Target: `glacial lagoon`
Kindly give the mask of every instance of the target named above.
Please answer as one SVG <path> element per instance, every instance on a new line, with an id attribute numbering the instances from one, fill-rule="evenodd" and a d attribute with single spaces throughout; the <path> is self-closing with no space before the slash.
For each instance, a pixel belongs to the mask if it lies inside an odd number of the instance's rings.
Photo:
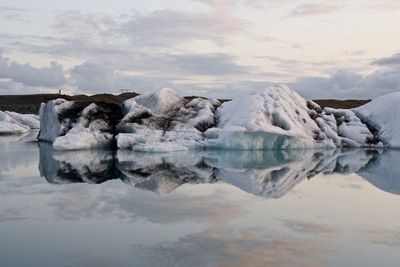
<path id="1" fill-rule="evenodd" d="M 364 150 L 221 151 L 217 150 L 164 153 L 141 153 L 121 150 L 56 151 L 47 143 L 29 143 L 16 136 L 1 136 L 0 144 L 0 266 L 22 267 L 73 266 L 208 266 L 398 266 L 400 259 L 400 217 L 397 213 L 400 205 L 400 150 Z"/>

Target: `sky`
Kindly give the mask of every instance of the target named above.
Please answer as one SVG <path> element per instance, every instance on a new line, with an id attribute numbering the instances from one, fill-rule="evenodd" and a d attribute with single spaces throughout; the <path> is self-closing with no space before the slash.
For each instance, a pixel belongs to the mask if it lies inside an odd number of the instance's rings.
<path id="1" fill-rule="evenodd" d="M 229 98 L 260 90 L 275 84 L 286 84 L 307 99 L 335 98 L 340 99 L 367 99 L 400 90 L 400 40 L 398 33 L 400 22 L 400 2 L 385 0 L 320 1 L 298 0 L 179 0 L 170 1 L 86 0 L 53 1 L 46 0 L 0 0 L 0 94 L 23 94 L 64 92 L 70 94 L 120 93 L 124 89 L 142 93 L 151 92 L 164 87 L 174 88 L 180 95 L 198 95 L 210 97 Z"/>

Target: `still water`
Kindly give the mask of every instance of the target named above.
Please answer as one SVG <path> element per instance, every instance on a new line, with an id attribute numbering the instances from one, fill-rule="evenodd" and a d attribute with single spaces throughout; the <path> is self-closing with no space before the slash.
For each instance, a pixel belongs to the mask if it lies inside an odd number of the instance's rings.
<path id="1" fill-rule="evenodd" d="M 96 151 L 54 152 L 48 144 L 27 143 L 15 137 L 0 137 L 0 266 L 14 267 L 81 266 L 230 266 L 399 266 L 400 254 L 400 151 L 371 151 L 367 150 L 264 152 L 207 151 L 151 154 L 122 151 Z"/>

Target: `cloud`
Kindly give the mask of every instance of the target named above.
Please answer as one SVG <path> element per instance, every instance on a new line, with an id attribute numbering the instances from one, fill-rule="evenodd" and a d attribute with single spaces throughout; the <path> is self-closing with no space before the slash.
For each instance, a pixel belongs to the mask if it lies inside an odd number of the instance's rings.
<path id="1" fill-rule="evenodd" d="M 351 70 L 345 69 L 339 70 L 328 77 L 308 77 L 300 78 L 289 84 L 290 87 L 295 90 L 304 97 L 308 99 L 361 99 L 368 99 L 377 97 L 381 95 L 397 91 L 400 91 L 400 68 L 393 68 L 376 71 L 368 75 L 362 75 Z"/>
<path id="2" fill-rule="evenodd" d="M 296 7 L 290 12 L 289 16 L 292 17 L 297 17 L 314 16 L 323 15 L 333 13 L 341 9 L 341 6 L 334 4 L 305 4 Z"/>
<path id="3" fill-rule="evenodd" d="M 373 64 L 378 65 L 383 65 L 381 66 L 390 65 L 400 65 L 400 53 L 397 53 L 391 56 L 387 57 L 386 57 L 373 61 Z"/>
<path id="4" fill-rule="evenodd" d="M 71 81 L 76 87 L 78 92 L 85 93 L 115 92 L 117 92 L 121 89 L 131 89 L 140 92 L 144 92 L 157 89 L 161 87 L 168 87 L 169 83 L 167 82 L 162 82 L 159 78 L 154 79 L 149 76 L 130 76 L 118 71 L 112 66 L 99 62 L 88 61 L 75 67 L 70 71 Z"/>
<path id="5" fill-rule="evenodd" d="M 130 58 L 130 61 L 126 62 L 125 58 L 114 57 L 109 60 L 89 60 L 71 69 L 70 74 L 72 82 L 77 88 L 79 92 L 118 92 L 119 89 L 129 89 L 141 92 L 156 90 L 162 87 L 171 87 L 179 91 L 185 89 L 194 89 L 200 87 L 195 83 L 196 77 L 203 76 L 210 76 L 221 77 L 226 84 L 230 81 L 229 77 L 233 78 L 239 75 L 250 75 L 254 69 L 250 66 L 241 65 L 234 62 L 236 58 L 232 55 L 220 53 L 204 54 L 157 54 L 137 53 Z M 179 84 L 181 80 L 185 80 L 185 84 Z"/>
<path id="6" fill-rule="evenodd" d="M 225 43 L 227 38 L 233 34 L 242 31 L 247 24 L 244 20 L 234 16 L 226 10 L 218 9 L 214 9 L 209 12 L 186 12 L 170 9 L 164 9 L 146 13 L 134 12 L 123 14 L 114 15 L 101 13 L 83 13 L 79 11 L 67 11 L 59 14 L 54 27 L 68 37 L 78 38 L 82 40 L 92 40 L 103 45 L 110 44 L 119 44 L 128 41 L 130 46 L 142 47 L 145 46 L 160 46 L 164 47 L 195 40 L 209 40 L 221 45 Z"/>
<path id="7" fill-rule="evenodd" d="M 392 11 L 400 8 L 400 4 L 398 1 L 386 0 L 372 0 L 374 1 L 370 1 L 370 3 L 365 6 L 367 10 L 376 11 Z"/>
<path id="8" fill-rule="evenodd" d="M 228 13 L 217 10 L 210 13 L 189 13 L 173 10 L 162 10 L 155 11 L 145 15 L 136 15 L 132 17 L 118 26 L 118 32 L 129 37 L 135 44 L 160 45 L 170 45 L 179 42 L 184 42 L 192 40 L 211 40 L 219 44 L 223 44 L 228 36 L 234 33 L 241 31 L 246 24 L 243 20 L 235 17 Z"/>
<path id="9" fill-rule="evenodd" d="M 290 1 L 288 0 L 195 0 L 193 1 L 203 3 L 209 5 L 214 8 L 218 7 L 221 8 L 231 8 L 235 6 L 243 6 L 247 7 L 260 8 L 265 7 L 266 4 L 282 4 Z"/>
<path id="10" fill-rule="evenodd" d="M 27 63 L 25 64 L 21 64 L 10 60 L 0 55 L 0 79 L 5 79 L 9 80 L 13 82 L 21 83 L 28 86 L 33 86 L 54 87 L 62 85 L 67 81 L 64 75 L 62 65 L 61 65 L 54 61 L 52 61 L 48 67 L 36 68 Z"/>
<path id="11" fill-rule="evenodd" d="M 25 22 L 27 22 L 26 17 L 28 10 L 20 8 L 9 7 L 5 6 L 0 6 L 0 11 L 1 19 L 6 20 L 15 20 Z"/>
<path id="12" fill-rule="evenodd" d="M 210 54 L 193 54 L 173 55 L 167 56 L 171 59 L 171 63 L 173 64 L 172 68 L 177 68 L 179 73 L 184 73 L 198 75 L 222 75 L 245 74 L 247 73 L 253 68 L 249 67 L 240 65 L 235 63 L 234 60 L 237 58 L 229 54 L 219 53 L 212 53 Z"/>

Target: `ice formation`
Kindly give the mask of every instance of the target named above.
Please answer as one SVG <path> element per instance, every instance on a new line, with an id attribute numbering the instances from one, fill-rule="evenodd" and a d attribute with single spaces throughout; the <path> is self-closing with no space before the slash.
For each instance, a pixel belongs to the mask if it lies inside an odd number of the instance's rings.
<path id="1" fill-rule="evenodd" d="M 377 147 L 400 147 L 400 130 L 396 108 L 396 102 L 400 97 L 400 93 L 379 98 L 364 106 L 353 110 L 322 108 L 312 101 L 307 101 L 285 86 L 274 86 L 265 90 L 236 98 L 222 104 L 217 100 L 195 97 L 187 98 L 178 96 L 172 89 L 165 88 L 155 93 L 141 95 L 125 101 L 122 106 L 102 103 L 83 103 L 71 102 L 61 99 L 54 100 L 42 105 L 40 114 L 41 122 L 40 140 L 53 142 L 55 150 L 66 150 L 102 147 L 115 143 L 118 148 L 149 152 L 163 152 L 198 149 L 263 150 L 281 150 L 314 148 Z"/>
<path id="2" fill-rule="evenodd" d="M 204 139 L 203 132 L 215 124 L 215 120 L 214 115 L 216 108 L 220 105 L 219 101 L 215 100 L 200 98 L 187 99 L 179 96 L 171 89 L 165 88 L 159 92 L 140 96 L 130 99 L 124 102 L 123 107 L 125 116 L 117 126 L 119 133 L 117 140 L 118 148 L 129 148 L 138 151 L 175 151 L 192 149 L 198 147 Z"/>
<path id="3" fill-rule="evenodd" d="M 46 104 L 42 104 L 40 112 L 41 127 L 40 128 L 39 140 L 44 141 L 52 142 L 55 150 L 72 150 L 94 148 L 110 146 L 114 142 L 115 128 L 116 121 L 120 120 L 120 109 L 118 105 L 107 103 L 83 103 L 68 101 L 60 99 L 50 101 Z"/>
<path id="4" fill-rule="evenodd" d="M 399 148 L 400 146 L 400 92 L 397 92 L 389 94 L 380 97 L 360 107 L 355 109 L 355 113 L 366 123 L 375 131 L 376 138 L 382 142 L 385 146 L 390 147 L 394 147 Z"/>
<path id="5" fill-rule="evenodd" d="M 286 149 L 312 147 L 333 147 L 333 142 L 325 137 L 315 122 L 309 115 L 306 101 L 297 94 L 286 87 L 272 87 L 260 93 L 254 93 L 250 95 L 241 97 L 225 103 L 217 111 L 217 115 L 218 124 L 213 128 L 207 130 L 205 134 L 209 139 L 206 146 L 215 148 L 247 150 L 245 149 Z"/>
<path id="6" fill-rule="evenodd" d="M 17 134 L 25 134 L 30 131 L 39 129 L 40 127 L 39 119 L 37 115 L 29 114 L 19 114 L 14 112 L 4 111 L 6 112 L 0 111 L 0 135 Z"/>

